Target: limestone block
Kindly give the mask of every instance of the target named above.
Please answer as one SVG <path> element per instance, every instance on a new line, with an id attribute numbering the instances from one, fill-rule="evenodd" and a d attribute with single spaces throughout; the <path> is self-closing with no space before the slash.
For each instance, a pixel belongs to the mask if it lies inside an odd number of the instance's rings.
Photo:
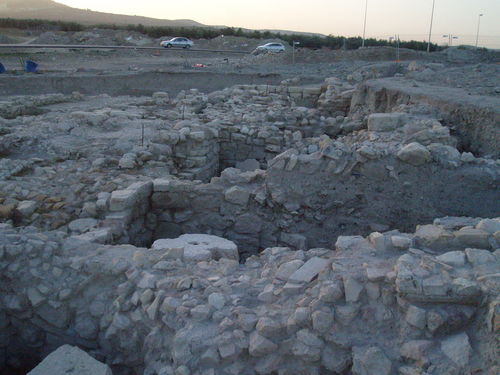
<path id="1" fill-rule="evenodd" d="M 436 257 L 436 259 L 449 265 L 455 267 L 461 267 L 465 265 L 465 253 L 462 251 L 450 251 L 452 252 L 448 252 Z"/>
<path id="2" fill-rule="evenodd" d="M 320 289 L 319 298 L 321 301 L 326 302 L 332 303 L 338 301 L 343 298 L 344 294 L 341 286 L 339 282 L 330 282 L 323 284 Z"/>
<path id="3" fill-rule="evenodd" d="M 496 232 L 500 231 L 500 219 L 483 219 L 477 224 L 476 229 L 477 229 L 481 230 L 490 234 L 494 234 Z"/>
<path id="4" fill-rule="evenodd" d="M 426 147 L 431 153 L 434 160 L 441 164 L 445 166 L 449 166 L 456 167 L 461 164 L 461 157 L 460 153 L 456 148 L 438 143 L 433 143 Z"/>
<path id="5" fill-rule="evenodd" d="M 391 270 L 390 266 L 384 265 L 376 265 L 378 266 L 368 267 L 366 269 L 366 274 L 369 281 L 376 282 L 383 280 L 388 272 L 392 271 Z"/>
<path id="6" fill-rule="evenodd" d="M 46 297 L 43 296 L 37 289 L 33 288 L 29 288 L 27 291 L 27 295 L 30 302 L 33 307 L 36 307 L 40 305 L 44 302 L 46 301 Z"/>
<path id="7" fill-rule="evenodd" d="M 384 251 L 388 250 L 390 245 L 389 240 L 391 240 L 387 238 L 382 234 L 378 232 L 372 232 L 368 237 L 368 239 L 373 246 L 374 246 L 376 250 L 380 251 Z"/>
<path id="8" fill-rule="evenodd" d="M 191 245 L 187 244 L 184 248 L 183 255 L 183 259 L 186 261 L 200 262 L 201 261 L 208 261 L 213 258 L 212 257 L 212 253 L 207 249 L 201 248 L 200 246 L 196 245 Z"/>
<path id="9" fill-rule="evenodd" d="M 75 324 L 75 329 L 79 336 L 86 339 L 92 340 L 97 338 L 99 330 L 98 325 L 89 317 L 84 315 L 82 316 L 77 316 Z"/>
<path id="10" fill-rule="evenodd" d="M 196 306 L 190 310 L 191 317 L 197 321 L 201 321 L 205 320 L 209 318 L 211 314 L 211 307 L 208 305 L 203 305 L 205 304 Z"/>
<path id="11" fill-rule="evenodd" d="M 441 297 L 445 297 L 449 294 L 448 292 L 450 289 L 449 283 L 445 280 L 443 276 L 439 274 L 433 275 L 423 280 L 422 284 L 423 294 L 426 296 L 438 298 Z"/>
<path id="12" fill-rule="evenodd" d="M 411 305 L 408 309 L 406 314 L 405 319 L 409 324 L 415 327 L 420 329 L 424 329 L 426 325 L 426 310 L 416 307 L 418 306 Z"/>
<path id="13" fill-rule="evenodd" d="M 453 279 L 452 284 L 452 291 L 458 296 L 456 297 L 473 298 L 481 295 L 481 290 L 478 284 L 474 281 L 460 277 Z"/>
<path id="14" fill-rule="evenodd" d="M 66 375 L 70 373 L 74 375 L 112 375 L 110 368 L 106 365 L 96 360 L 80 349 L 69 345 L 63 345 L 49 355 L 36 367 L 27 374 L 30 375 Z"/>
<path id="15" fill-rule="evenodd" d="M 416 142 L 413 142 L 403 147 L 398 151 L 397 156 L 400 160 L 415 166 L 419 166 L 425 164 L 431 160 L 431 154 L 426 147 Z"/>
<path id="16" fill-rule="evenodd" d="M 373 248 L 369 241 L 361 236 L 339 236 L 335 244 L 336 250 L 341 252 L 346 251 L 354 251 L 369 248 Z"/>
<path id="17" fill-rule="evenodd" d="M 303 292 L 304 287 L 304 283 L 287 282 L 284 286 L 282 290 L 282 294 L 287 296 L 292 295 L 296 295 Z"/>
<path id="18" fill-rule="evenodd" d="M 263 336 L 268 338 L 272 338 L 277 335 L 278 335 L 282 328 L 282 325 L 276 321 L 268 317 L 263 317 L 258 320 L 258 321 L 256 325 L 256 329 L 259 334 Z"/>
<path id="19" fill-rule="evenodd" d="M 159 292 L 151 304 L 146 310 L 147 316 L 148 314 L 149 319 L 154 320 L 157 318 L 158 312 L 162 302 L 163 298 L 163 292 Z"/>
<path id="20" fill-rule="evenodd" d="M 412 240 L 409 238 L 404 236 L 400 236 L 394 235 L 395 236 L 391 236 L 391 242 L 393 247 L 400 250 L 405 250 L 409 248 L 412 244 Z"/>
<path id="21" fill-rule="evenodd" d="M 284 281 L 288 280 L 291 275 L 297 270 L 304 265 L 304 261 L 297 259 L 284 263 L 280 265 L 276 273 L 276 278 Z"/>
<path id="22" fill-rule="evenodd" d="M 474 155 L 472 153 L 468 152 L 463 152 L 460 157 L 460 160 L 465 163 L 469 163 L 474 161 L 475 159 Z"/>
<path id="23" fill-rule="evenodd" d="M 351 367 L 352 361 L 352 355 L 350 351 L 343 349 L 334 347 L 334 345 L 327 345 L 323 351 L 321 361 L 322 365 L 328 370 L 336 374 L 344 374 Z"/>
<path id="24" fill-rule="evenodd" d="M 181 305 L 181 302 L 177 299 L 173 297 L 166 297 L 163 302 L 160 308 L 160 311 L 164 313 L 173 312 Z"/>
<path id="25" fill-rule="evenodd" d="M 467 259 L 473 266 L 477 266 L 487 264 L 493 264 L 497 262 L 497 260 L 495 256 L 490 252 L 486 250 L 477 249 L 473 249 L 467 248 L 465 252 Z"/>
<path id="26" fill-rule="evenodd" d="M 452 243 L 454 239 L 453 234 L 442 227 L 434 225 L 418 225 L 415 234 L 415 238 L 418 245 L 424 246 L 433 249 L 437 249 L 437 250 L 449 248 Z"/>
<path id="27" fill-rule="evenodd" d="M 459 334 L 451 336 L 445 339 L 441 343 L 441 351 L 454 363 L 459 367 L 464 368 L 469 362 L 472 350 L 467 333 L 464 332 Z"/>
<path id="28" fill-rule="evenodd" d="M 153 182 L 151 181 L 141 181 L 132 184 L 126 189 L 128 190 L 135 191 L 138 196 L 142 197 L 146 197 L 150 195 L 153 190 Z"/>
<path id="29" fill-rule="evenodd" d="M 175 239 L 160 239 L 155 241 L 152 246 L 153 250 L 169 252 L 174 251 L 182 251 L 185 260 L 198 261 L 204 260 L 225 258 L 238 260 L 239 256 L 237 246 L 233 242 L 220 237 L 204 234 L 185 234 Z"/>
<path id="30" fill-rule="evenodd" d="M 354 375 L 371 375 L 375 374 L 380 375 L 391 375 L 392 364 L 391 362 L 380 348 L 374 346 L 372 347 L 354 347 L 353 350 L 354 355 L 353 358 L 353 364 L 352 371 Z"/>
<path id="31" fill-rule="evenodd" d="M 145 272 L 142 277 L 140 281 L 138 282 L 137 287 L 143 289 L 151 289 L 155 288 L 156 284 L 156 279 L 155 275 L 151 274 L 152 273 Z"/>
<path id="32" fill-rule="evenodd" d="M 96 229 L 86 233 L 79 235 L 70 237 L 76 240 L 92 242 L 93 243 L 105 244 L 110 242 L 112 238 L 112 232 L 110 228 L 103 228 L 99 229 Z"/>
<path id="33" fill-rule="evenodd" d="M 307 240 L 305 236 L 299 234 L 293 233 L 291 233 L 281 232 L 280 237 L 280 241 L 296 249 L 302 249 L 302 250 L 306 249 L 307 244 Z"/>
<path id="34" fill-rule="evenodd" d="M 255 327 L 258 320 L 257 316 L 253 314 L 249 313 L 244 313 L 246 314 L 240 314 L 238 318 L 238 322 L 242 329 L 246 332 L 251 332 Z"/>
<path id="35" fill-rule="evenodd" d="M 334 320 L 334 315 L 331 311 L 330 313 L 323 311 L 315 311 L 312 315 L 312 322 L 314 330 L 321 333 L 325 333 L 329 332 L 332 328 L 332 327 Z"/>
<path id="36" fill-rule="evenodd" d="M 386 132 L 393 131 L 402 126 L 408 119 L 408 115 L 404 113 L 375 113 L 368 116 L 368 130 L 376 132 Z"/>
<path id="37" fill-rule="evenodd" d="M 250 196 L 249 192 L 237 186 L 234 186 L 230 188 L 224 193 L 225 200 L 231 203 L 239 205 L 246 206 L 248 202 Z"/>
<path id="38" fill-rule="evenodd" d="M 312 257 L 314 258 L 309 259 L 306 263 L 291 275 L 288 280 L 293 283 L 308 283 L 322 271 L 329 266 L 330 262 L 329 260 L 317 257 Z"/>
<path id="39" fill-rule="evenodd" d="M 424 362 L 426 357 L 427 353 L 432 346 L 433 345 L 432 341 L 426 340 L 413 340 L 403 344 L 400 351 L 402 357 L 408 359 L 416 361 Z"/>
<path id="40" fill-rule="evenodd" d="M 223 308 L 226 302 L 226 300 L 223 294 L 219 293 L 211 293 L 208 298 L 208 303 L 216 309 L 219 310 Z"/>
<path id="41" fill-rule="evenodd" d="M 14 211 L 16 207 L 15 204 L 9 204 L 5 205 L 0 205 L 0 219 L 7 219 L 11 218 Z"/>
<path id="42" fill-rule="evenodd" d="M 346 302 L 357 302 L 360 298 L 360 296 L 364 288 L 363 284 L 356 280 L 355 278 L 351 277 L 345 277 L 343 281 L 344 281 L 344 286 L 345 296 Z"/>
<path id="43" fill-rule="evenodd" d="M 238 233 L 247 234 L 257 234 L 261 231 L 262 225 L 262 220 L 259 216 L 252 214 L 245 214 L 236 218 L 236 221 L 234 227 L 234 231 Z"/>
<path id="44" fill-rule="evenodd" d="M 273 302 L 274 298 L 275 298 L 274 293 L 274 289 L 273 285 L 269 284 L 265 286 L 264 289 L 257 297 L 260 301 L 265 303 L 269 303 Z"/>
<path id="45" fill-rule="evenodd" d="M 17 206 L 17 210 L 21 215 L 21 216 L 25 218 L 29 217 L 34 213 L 38 206 L 38 202 L 34 201 L 30 201 L 28 200 L 26 201 L 21 201 Z"/>
<path id="46" fill-rule="evenodd" d="M 249 354 L 254 357 L 260 357 L 272 353 L 278 349 L 277 345 L 268 339 L 262 336 L 256 332 L 255 332 L 250 335 L 249 350 Z"/>
<path id="47" fill-rule="evenodd" d="M 467 247 L 472 247 L 476 248 L 489 249 L 491 246 L 488 240 L 489 234 L 488 232 L 483 231 L 479 229 L 465 227 L 455 232 L 454 231 L 454 235 L 460 243 Z"/>
<path id="48" fill-rule="evenodd" d="M 137 165 L 136 158 L 136 154 L 134 153 L 125 153 L 119 161 L 119 167 L 123 169 L 134 169 Z"/>
<path id="49" fill-rule="evenodd" d="M 157 179 L 153 180 L 153 191 L 156 192 L 164 192 L 169 191 L 169 188 L 171 184 L 171 180 L 169 179 Z"/>
<path id="50" fill-rule="evenodd" d="M 252 171 L 257 170 L 255 169 L 260 169 L 260 163 L 255 159 L 246 159 L 246 160 L 239 162 L 237 162 L 235 167 L 243 172 Z"/>
<path id="51" fill-rule="evenodd" d="M 303 329 L 297 332 L 297 338 L 292 348 L 292 351 L 294 355 L 307 362 L 314 362 L 320 360 L 321 356 L 321 350 L 324 346 L 324 342 L 308 329 Z"/>
<path id="52" fill-rule="evenodd" d="M 131 209 L 135 202 L 137 196 L 135 190 L 116 190 L 112 192 L 110 200 L 110 211 L 125 211 L 123 210 Z"/>
<path id="53" fill-rule="evenodd" d="M 79 233 L 83 233 L 89 230 L 98 226 L 98 222 L 96 219 L 90 218 L 84 218 L 82 219 L 78 219 L 73 221 L 68 224 L 68 228 L 73 232 Z"/>
<path id="54" fill-rule="evenodd" d="M 235 344 L 231 342 L 227 342 L 229 343 L 219 344 L 218 348 L 218 352 L 221 358 L 224 359 L 228 358 L 235 355 L 237 351 Z M 191 373 L 186 373 L 189 374 Z"/>

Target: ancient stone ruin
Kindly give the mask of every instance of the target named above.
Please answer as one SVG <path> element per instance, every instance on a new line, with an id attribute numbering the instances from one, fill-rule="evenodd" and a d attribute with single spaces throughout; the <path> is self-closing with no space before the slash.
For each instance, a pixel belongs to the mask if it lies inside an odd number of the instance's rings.
<path id="1" fill-rule="evenodd" d="M 369 80 L 329 78 L 320 84 L 302 86 L 292 79 L 277 85 L 237 85 L 210 93 L 191 89 L 172 96 L 162 91 L 149 96 L 58 94 L 2 98 L 0 105 L 0 270 L 0 363 L 3 373 L 39 375 L 81 366 L 94 374 L 141 375 L 224 375 L 287 374 L 424 375 L 498 374 L 500 316 L 500 141 L 498 96 L 466 95 L 461 88 L 439 88 L 410 79 L 418 64 L 403 67 L 410 76 Z M 445 69 L 431 63 L 425 69 Z"/>

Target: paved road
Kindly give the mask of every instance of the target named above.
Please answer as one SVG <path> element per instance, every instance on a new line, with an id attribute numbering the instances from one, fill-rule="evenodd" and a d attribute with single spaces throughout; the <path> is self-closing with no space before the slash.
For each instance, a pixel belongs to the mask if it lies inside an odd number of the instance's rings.
<path id="1" fill-rule="evenodd" d="M 192 49 L 194 48 L 186 49 L 175 48 L 153 47 L 127 46 L 118 46 L 96 45 L 59 45 L 27 44 L 0 44 L 0 49 L 71 49 L 115 49 L 148 50 L 173 51 L 194 52 L 202 52 L 225 53 L 244 54 L 248 54 L 252 53 L 248 51 L 224 50 L 204 49 Z"/>

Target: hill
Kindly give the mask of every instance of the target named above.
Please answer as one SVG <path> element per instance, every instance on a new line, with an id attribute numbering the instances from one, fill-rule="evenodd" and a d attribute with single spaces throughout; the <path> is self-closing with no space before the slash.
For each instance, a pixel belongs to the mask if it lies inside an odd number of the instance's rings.
<path id="1" fill-rule="evenodd" d="M 114 24 L 118 25 L 141 24 L 148 26 L 190 27 L 205 27 L 207 26 L 192 20 L 180 19 L 182 20 L 167 20 L 138 16 L 133 16 L 114 14 L 74 8 L 61 4 L 51 0 L 3 0 L 0 4 L 0 17 L 20 19 L 40 19 L 71 22 L 75 22 L 88 25 L 103 24 Z"/>

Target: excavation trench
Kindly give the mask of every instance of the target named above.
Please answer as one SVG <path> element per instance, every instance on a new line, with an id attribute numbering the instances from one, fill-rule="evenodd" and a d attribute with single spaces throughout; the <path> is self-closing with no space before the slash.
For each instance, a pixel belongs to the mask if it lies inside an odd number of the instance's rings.
<path id="1" fill-rule="evenodd" d="M 130 243 L 140 246 L 148 246 L 158 238 L 174 238 L 185 233 L 201 233 L 212 234 L 232 240 L 237 244 L 243 258 L 272 246 L 287 246 L 297 249 L 332 248 L 339 235 L 365 235 L 376 230 L 398 229 L 403 232 L 412 232 L 417 224 L 431 223 L 434 218 L 448 216 L 491 217 L 498 215 L 500 198 L 498 168 L 468 165 L 457 168 L 444 168 L 435 164 L 415 167 L 390 157 L 381 160 L 359 163 L 354 161 L 343 163 L 335 170 L 329 159 L 308 155 L 297 160 L 293 153 L 286 153 L 271 161 L 269 169 L 243 173 L 235 168 L 227 169 L 209 183 L 181 180 L 157 180 L 140 184 L 118 193 L 111 197 L 110 211 L 103 225 L 115 227 L 116 243 Z M 290 162 L 295 164 L 292 169 L 288 168 Z M 124 201 L 135 202 L 127 206 Z M 342 174 L 337 172 L 344 167 Z"/>

